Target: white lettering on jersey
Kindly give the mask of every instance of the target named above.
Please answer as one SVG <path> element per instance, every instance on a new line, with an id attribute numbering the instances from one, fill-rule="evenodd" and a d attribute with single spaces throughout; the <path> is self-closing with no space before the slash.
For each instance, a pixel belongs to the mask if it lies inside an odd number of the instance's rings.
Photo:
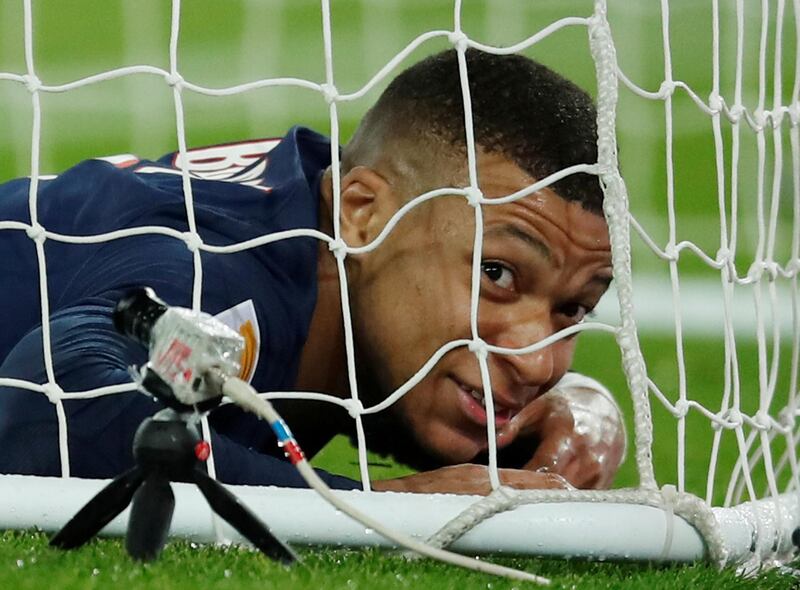
<path id="1" fill-rule="evenodd" d="M 140 161 L 137 156 L 130 154 L 121 154 L 117 155 L 95 158 L 97 160 L 108 162 L 119 168 L 126 168 L 132 166 Z"/>
<path id="2" fill-rule="evenodd" d="M 201 178 L 216 180 L 223 180 L 231 178 L 263 157 L 278 145 L 281 139 L 268 139 L 200 148 L 188 151 L 185 159 L 181 153 L 176 154 L 172 164 L 178 169 L 186 169 Z"/>
<path id="3" fill-rule="evenodd" d="M 173 159 L 174 168 L 158 166 L 146 166 L 136 169 L 137 173 L 147 174 L 152 173 L 161 173 L 181 175 L 183 170 L 187 170 L 190 176 L 197 179 L 229 182 L 247 185 L 268 192 L 272 189 L 263 185 L 263 176 L 267 166 L 266 155 L 280 143 L 281 139 L 266 139 L 200 148 L 188 151 L 185 158 L 178 152 Z M 252 166 L 250 170 L 244 171 Z"/>

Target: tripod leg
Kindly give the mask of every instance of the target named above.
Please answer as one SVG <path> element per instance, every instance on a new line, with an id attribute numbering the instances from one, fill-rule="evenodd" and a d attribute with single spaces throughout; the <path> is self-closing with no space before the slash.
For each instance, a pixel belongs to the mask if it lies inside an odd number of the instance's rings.
<path id="1" fill-rule="evenodd" d="M 171 522 L 175 503 L 174 496 L 168 480 L 156 475 L 149 475 L 134 495 L 128 526 L 126 538 L 126 547 L 129 553 L 134 559 L 142 561 L 151 561 L 157 558 L 165 543 Z"/>
<path id="2" fill-rule="evenodd" d="M 300 560 L 291 548 L 275 537 L 261 521 L 230 492 L 221 484 L 199 470 L 195 470 L 193 474 L 194 480 L 214 511 L 227 521 L 262 552 L 269 557 L 287 565 Z"/>
<path id="3" fill-rule="evenodd" d="M 73 517 L 50 541 L 50 545 L 63 549 L 70 549 L 79 547 L 96 534 L 129 504 L 138 486 L 142 483 L 143 477 L 141 469 L 137 466 L 117 477 L 97 494 L 80 510 Z"/>

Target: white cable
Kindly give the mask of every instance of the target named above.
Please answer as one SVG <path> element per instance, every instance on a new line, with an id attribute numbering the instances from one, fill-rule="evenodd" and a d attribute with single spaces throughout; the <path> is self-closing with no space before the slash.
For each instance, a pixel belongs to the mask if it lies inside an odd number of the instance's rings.
<path id="1" fill-rule="evenodd" d="M 358 510 L 337 496 L 333 492 L 308 463 L 284 422 L 272 404 L 258 396 L 257 392 L 247 383 L 233 376 L 223 383 L 223 393 L 242 408 L 257 415 L 268 422 L 275 432 L 282 447 L 308 485 L 335 508 L 346 514 L 364 526 L 375 531 L 395 543 L 422 555 L 448 563 L 477 571 L 520 580 L 533 582 L 543 585 L 550 585 L 550 580 L 540 576 L 471 558 L 431 546 L 405 534 L 388 528 L 378 521 Z"/>

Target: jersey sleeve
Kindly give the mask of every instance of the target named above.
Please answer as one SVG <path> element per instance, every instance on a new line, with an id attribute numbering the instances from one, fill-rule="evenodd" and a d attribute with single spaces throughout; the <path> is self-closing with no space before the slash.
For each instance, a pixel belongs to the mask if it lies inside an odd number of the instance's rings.
<path id="1" fill-rule="evenodd" d="M 127 367 L 145 362 L 146 354 L 143 348 L 115 331 L 110 317 L 116 300 L 97 298 L 52 314 L 50 323 L 52 359 L 57 383 L 66 391 L 85 391 L 100 387 L 131 382 Z M 141 421 L 163 407 L 150 397 L 135 391 L 86 399 L 64 400 L 71 475 L 95 479 L 113 477 L 133 465 L 132 448 L 133 436 Z M 0 472 L 47 476 L 55 476 L 61 473 L 58 442 L 59 429 L 55 406 L 43 394 L 12 387 L 0 387 Z M 215 453 L 218 476 L 227 483 L 300 487 L 305 485 L 288 462 L 250 449 L 226 436 L 212 432 L 212 444 Z M 42 384 L 47 381 L 42 350 L 41 327 L 26 334 L 12 350 L 0 367 L 0 375 Z M 343 477 L 322 474 L 331 487 L 350 489 L 359 487 L 358 483 Z"/>
<path id="2" fill-rule="evenodd" d="M 272 139 L 254 149 L 250 142 L 192 152 L 189 161 L 88 160 L 39 185 L 37 205 L 39 223 L 53 233 L 71 236 L 105 236 L 101 241 L 47 239 L 44 244 L 55 381 L 68 393 L 130 382 L 128 367 L 146 361 L 144 349 L 113 331 L 110 310 L 130 288 L 150 286 L 170 305 L 191 307 L 197 282 L 202 288 L 200 308 L 214 316 L 250 300 L 261 353 L 251 370 L 252 384 L 261 391 L 285 391 L 292 388 L 316 299 L 317 240 L 299 236 L 241 249 L 237 245 L 280 231 L 318 227 L 319 177 L 329 160 L 330 144 L 306 131 L 294 130 L 276 145 Z M 0 258 L 0 276 L 5 282 L 0 292 L 0 307 L 9 318 L 0 334 L 0 377 L 13 377 L 37 383 L 47 382 L 42 353 L 40 290 L 36 245 L 24 231 L 0 231 L 0 251 L 12 254 Z M 72 473 L 85 477 L 110 477 L 131 464 L 131 440 L 140 421 L 162 407 L 142 394 L 133 392 L 86 399 L 64 400 Z M 55 407 L 43 394 L 4 386 L 0 396 L 0 471 L 57 475 L 60 471 Z M 267 425 L 226 410 L 211 413 L 210 421 L 226 463 L 219 472 L 230 481 L 284 484 L 292 468 L 280 458 L 268 455 L 276 449 Z M 28 180 L 0 184 L 0 218 L 28 222 Z M 195 234 L 190 234 L 182 170 L 190 168 Z M 331 480 L 343 487 L 352 487 L 343 480 Z"/>

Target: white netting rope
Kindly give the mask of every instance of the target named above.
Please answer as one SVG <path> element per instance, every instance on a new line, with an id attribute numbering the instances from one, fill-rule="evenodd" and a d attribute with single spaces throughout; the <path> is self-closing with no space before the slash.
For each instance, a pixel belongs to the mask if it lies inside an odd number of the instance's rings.
<path id="1" fill-rule="evenodd" d="M 568 501 L 598 503 L 622 503 L 643 505 L 663 509 L 667 518 L 667 530 L 672 525 L 671 516 L 677 514 L 695 526 L 707 543 L 708 557 L 713 562 L 723 566 L 727 562 L 728 552 L 714 514 L 702 500 L 691 494 L 680 494 L 669 484 L 660 490 L 627 489 L 596 491 L 576 490 L 518 490 L 503 486 L 495 490 L 488 496 L 470 506 L 429 538 L 426 542 L 437 547 L 448 547 L 482 522 L 497 514 L 528 504 L 560 503 Z M 665 539 L 665 551 L 667 543 L 670 539 Z"/>
<path id="2" fill-rule="evenodd" d="M 777 2 L 774 51 L 773 104 L 771 111 L 766 108 L 768 3 L 761 3 L 761 26 L 758 55 L 759 69 L 759 94 L 757 107 L 751 111 L 743 106 L 742 88 L 744 11 L 742 2 L 737 3 L 736 73 L 734 107 L 728 108 L 719 88 L 719 5 L 713 2 L 713 89 L 707 104 L 685 83 L 672 79 L 669 42 L 669 4 L 662 1 L 662 23 L 665 63 L 665 80 L 657 92 L 649 92 L 634 84 L 619 70 L 618 75 L 633 92 L 645 98 L 664 101 L 667 124 L 667 160 L 670 239 L 666 247 L 660 248 L 636 220 L 632 219 L 635 230 L 655 254 L 670 263 L 675 318 L 679 374 L 679 400 L 673 405 L 651 380 L 650 390 L 679 421 L 679 487 L 683 490 L 684 419 L 689 408 L 697 410 L 711 420 L 715 432 L 707 488 L 707 502 L 711 501 L 721 434 L 723 429 L 735 430 L 740 450 L 740 458 L 729 487 L 726 504 L 740 500 L 745 486 L 751 499 L 757 497 L 749 474 L 759 460 L 765 461 L 769 495 L 776 496 L 778 492 L 770 445 L 777 433 L 787 437 L 789 451 L 779 461 L 778 470 L 789 464 L 793 478 L 797 480 L 797 466 L 792 431 L 796 421 L 798 317 L 797 279 L 799 270 L 797 230 L 793 232 L 791 253 L 785 263 L 775 261 L 775 254 L 782 160 L 782 125 L 788 123 L 792 148 L 793 205 L 795 229 L 798 217 L 798 166 L 797 145 L 798 83 L 800 79 L 796 75 L 791 104 L 781 105 L 782 57 L 782 37 L 785 3 Z M 713 257 L 688 240 L 676 243 L 672 143 L 672 95 L 677 88 L 684 89 L 700 109 L 712 118 L 717 165 L 721 245 Z M 715 412 L 687 397 L 680 320 L 680 292 L 677 265 L 683 250 L 690 251 L 709 266 L 721 271 L 726 352 L 725 386 L 721 410 Z M 758 146 L 757 226 L 758 238 L 755 259 L 742 273 L 736 269 L 739 141 L 742 122 L 755 132 Z M 736 285 L 752 285 L 757 322 L 757 338 L 759 353 L 759 409 L 750 416 L 742 411 L 731 301 Z M 765 280 L 770 309 L 777 309 L 777 281 L 786 278 L 792 290 L 792 352 L 788 405 L 775 411 L 769 411 L 775 394 L 780 345 L 780 327 L 777 314 L 773 313 L 770 326 L 766 317 L 763 289 Z M 728 220 L 725 204 L 725 184 L 723 138 L 720 121 L 723 114 L 732 123 L 733 137 L 731 176 L 731 214 Z M 766 214 L 766 133 L 772 130 L 773 172 L 768 220 Z M 745 437 L 742 429 L 745 425 L 755 430 Z M 767 360 L 768 338 L 771 342 L 772 358 Z M 756 437 L 762 443 L 751 453 Z M 796 72 L 800 62 L 796 55 Z"/>
<path id="3" fill-rule="evenodd" d="M 415 38 L 355 93 L 340 93 L 335 85 L 329 1 L 322 1 L 326 81 L 322 84 L 294 78 L 265 79 L 224 88 L 208 88 L 186 81 L 179 72 L 178 53 L 181 4 L 173 0 L 168 70 L 146 65 L 119 68 L 60 85 L 46 85 L 37 76 L 34 62 L 31 0 L 24 0 L 25 74 L 0 73 L 0 79 L 24 85 L 30 93 L 33 114 L 29 196 L 30 224 L 0 220 L 0 231 L 25 231 L 36 246 L 40 291 L 43 345 L 47 384 L 38 384 L 0 377 L 0 384 L 46 395 L 57 411 L 62 476 L 69 477 L 68 426 L 62 402 L 133 391 L 135 384 L 65 392 L 57 385 L 51 356 L 45 241 L 96 243 L 138 235 L 162 234 L 184 241 L 194 257 L 193 308 L 200 307 L 203 282 L 200 252 L 223 254 L 245 250 L 278 240 L 306 236 L 327 242 L 336 256 L 339 272 L 351 399 L 343 400 L 315 392 L 267 392 L 266 398 L 321 399 L 347 408 L 356 422 L 360 468 L 365 491 L 370 489 L 362 416 L 384 410 L 419 383 L 442 356 L 457 347 L 468 346 L 480 364 L 489 417 L 490 477 L 496 495 L 471 509 L 469 528 L 490 514 L 523 503 L 588 498 L 592 501 L 628 501 L 664 505 L 653 474 L 650 393 L 678 420 L 678 499 L 675 512 L 686 515 L 705 533 L 715 557 L 723 555 L 708 508 L 684 492 L 684 420 L 691 409 L 709 418 L 715 430 L 706 501 L 711 501 L 721 431 L 734 430 L 741 453 L 725 503 L 741 498 L 743 486 L 752 500 L 758 497 L 749 475 L 757 461 L 767 462 L 768 496 L 779 495 L 770 444 L 777 434 L 786 437 L 788 449 L 776 467 L 790 466 L 795 489 L 800 488 L 794 442 L 797 428 L 798 350 L 800 346 L 800 238 L 795 230 L 789 259 L 784 264 L 774 259 L 782 161 L 781 128 L 790 125 L 793 189 L 794 228 L 800 227 L 799 72 L 789 105 L 780 104 L 780 37 L 775 38 L 775 104 L 766 109 L 766 33 L 761 34 L 759 100 L 757 108 L 749 111 L 743 104 L 741 74 L 744 46 L 741 37 L 743 10 L 741 0 L 737 3 L 738 27 L 736 92 L 730 108 L 719 90 L 718 4 L 714 1 L 714 88 L 707 103 L 686 83 L 672 79 L 669 40 L 669 4 L 662 0 L 665 79 L 656 92 L 644 90 L 631 81 L 618 66 L 604 1 L 598 0 L 590 18 L 569 17 L 555 22 L 519 43 L 505 47 L 488 46 L 470 39 L 461 28 L 461 1 L 455 1 L 453 31 L 429 31 Z M 133 228 L 94 236 L 68 236 L 49 231 L 38 223 L 37 197 L 40 178 L 41 93 L 58 93 L 137 74 L 160 76 L 172 88 L 179 155 L 187 162 L 182 93 L 187 91 L 210 96 L 227 96 L 275 86 L 292 87 L 320 93 L 329 105 L 334 198 L 333 237 L 312 229 L 281 232 L 222 247 L 203 244 L 195 225 L 190 168 L 181 167 L 189 232 L 154 226 Z M 615 333 L 621 350 L 635 411 L 636 458 L 641 490 L 601 492 L 510 492 L 501 487 L 497 468 L 491 383 L 487 365 L 487 354 L 527 354 L 572 334 L 590 329 Z M 606 193 L 604 209 L 612 238 L 612 252 L 621 316 L 620 326 L 586 322 L 518 350 L 491 346 L 480 337 L 477 323 L 482 239 L 482 208 L 518 200 L 568 175 L 580 172 L 598 175 Z M 447 343 L 434 353 L 417 373 L 379 404 L 365 408 L 359 399 L 345 265 L 345 256 L 375 250 L 407 212 L 431 199 L 450 194 L 462 195 L 475 210 L 471 313 L 472 339 Z M 419 46 L 434 38 L 447 38 L 458 51 L 463 93 L 470 187 L 441 188 L 419 196 L 402 208 L 372 243 L 355 249 L 342 242 L 339 224 L 339 146 L 338 103 L 359 99 L 396 70 L 397 66 Z M 485 199 L 479 191 L 465 51 L 469 46 L 501 55 L 521 51 L 566 27 L 587 26 L 596 67 L 598 90 L 598 162 L 562 170 L 517 193 L 498 199 Z M 669 242 L 662 248 L 628 212 L 627 193 L 618 168 L 615 129 L 618 79 L 640 97 L 664 102 L 667 125 L 667 183 Z M 719 183 L 721 245 L 712 256 L 690 241 L 677 241 L 671 149 L 672 96 L 680 88 L 713 122 Z M 717 412 L 688 397 L 682 348 L 678 262 L 685 250 L 721 273 L 726 331 L 726 380 L 721 408 Z M 669 262 L 675 311 L 679 378 L 678 402 L 672 403 L 648 377 L 639 346 L 632 308 L 629 222 L 655 255 Z M 741 410 L 734 331 L 731 327 L 731 297 L 736 285 L 753 285 L 758 321 L 760 381 L 759 409 L 750 416 Z M 737 147 L 743 123 L 758 136 L 758 245 L 756 258 L 744 273 L 737 270 Z M 789 403 L 778 411 L 771 411 L 775 389 L 780 330 L 774 314 L 768 327 L 763 298 L 776 305 L 776 281 L 787 280 L 792 294 L 792 349 Z M 732 124 L 733 142 L 730 221 L 726 213 L 721 123 L 723 116 Z M 765 166 L 766 156 L 765 133 L 772 129 L 775 162 L 769 210 L 766 214 Z M 784 1 L 777 8 L 778 22 L 783 23 Z M 773 357 L 768 363 L 767 338 L 771 338 Z M 745 436 L 744 425 L 756 430 Z M 761 292 L 765 280 L 768 293 Z"/>
<path id="4" fill-rule="evenodd" d="M 620 77 L 634 92 L 646 98 L 664 101 L 667 120 L 667 182 L 669 242 L 662 250 L 633 217 L 629 220 L 651 250 L 670 264 L 679 376 L 679 400 L 673 404 L 646 375 L 633 325 L 626 329 L 626 318 L 632 320 L 629 292 L 629 241 L 619 239 L 620 251 L 613 245 L 615 277 L 619 291 L 622 322 L 618 335 L 636 411 L 637 461 L 644 490 L 625 498 L 626 491 L 603 492 L 604 501 L 631 501 L 652 505 L 683 516 L 704 533 L 711 559 L 724 564 L 728 552 L 710 508 L 722 429 L 735 430 L 740 452 L 724 505 L 740 500 L 745 486 L 752 501 L 758 498 L 749 475 L 759 460 L 765 461 L 768 486 L 765 495 L 774 499 L 774 510 L 764 510 L 763 504 L 746 513 L 758 534 L 751 547 L 754 557 L 763 560 L 779 552 L 788 533 L 781 520 L 798 521 L 797 515 L 787 514 L 778 501 L 779 492 L 771 451 L 771 442 L 779 433 L 787 438 L 787 449 L 779 463 L 778 470 L 790 464 L 794 490 L 800 489 L 795 448 L 798 327 L 798 231 L 793 232 L 791 257 L 784 266 L 774 260 L 782 157 L 780 128 L 784 114 L 790 114 L 794 188 L 794 228 L 800 215 L 797 156 L 798 76 L 791 106 L 781 106 L 781 35 L 775 34 L 775 106 L 771 112 L 764 109 L 764 92 L 767 14 L 762 14 L 759 105 L 752 116 L 741 105 L 741 67 L 743 46 L 740 33 L 737 54 L 737 106 L 731 114 L 719 93 L 719 7 L 714 1 L 714 89 L 710 101 L 714 108 L 705 107 L 687 84 L 672 80 L 668 1 L 661 2 L 665 79 L 658 93 L 649 93 L 635 86 L 617 66 L 603 2 L 598 2 L 589 29 L 598 77 L 598 124 L 600 177 L 606 188 L 605 211 L 613 240 L 626 233 L 628 220 L 625 187 L 617 169 L 615 136 L 616 76 Z M 721 246 L 714 258 L 690 241 L 676 242 L 676 227 L 672 151 L 672 94 L 676 88 L 683 88 L 713 121 L 720 204 Z M 682 250 L 690 250 L 711 267 L 722 271 L 727 367 L 722 409 L 717 413 L 687 397 L 685 360 L 683 355 L 678 271 L 677 264 Z M 728 240 L 724 194 L 724 167 L 720 114 L 726 114 L 736 130 L 737 137 L 742 116 L 759 138 L 759 238 L 756 259 L 742 276 L 737 275 L 735 264 L 735 224 L 733 239 Z M 760 394 L 758 411 L 750 417 L 741 411 L 731 309 L 732 290 L 736 285 L 755 284 L 754 296 L 758 328 Z M 779 277 L 792 281 L 793 349 L 789 403 L 772 417 L 769 412 L 775 391 L 780 333 L 774 313 L 772 328 L 772 363 L 767 363 L 764 313 L 761 299 L 762 280 L 767 278 L 771 308 L 777 308 L 775 283 Z M 658 498 L 645 490 L 656 482 L 648 479 L 652 434 L 647 389 L 678 419 L 678 487 L 666 486 Z M 693 408 L 709 419 L 715 432 L 708 479 L 706 504 L 685 493 L 685 417 Z M 563 492 L 521 492 L 503 488 L 463 512 L 429 540 L 445 547 L 491 516 L 525 502 L 557 501 Z M 768 231 L 764 232 L 764 131 L 772 128 L 775 164 Z M 784 3 L 779 2 L 776 31 L 782 31 Z M 731 388 L 736 392 L 733 408 L 729 403 Z M 743 426 L 754 428 L 745 441 Z M 738 13 L 741 32 L 743 10 L 740 3 Z M 665 541 L 665 552 L 671 540 L 671 527 Z M 751 452 L 755 439 L 760 439 L 761 445 Z M 579 494 L 573 491 L 568 498 L 575 500 Z M 770 244 L 764 256 L 764 242 Z"/>
<path id="5" fill-rule="evenodd" d="M 617 69 L 616 53 L 607 18 L 605 1 L 597 1 L 595 5 L 595 13 L 589 28 L 590 45 L 596 68 L 598 88 L 597 104 L 598 162 L 601 171 L 600 178 L 605 194 L 603 208 L 608 223 L 611 242 L 613 267 L 619 301 L 621 324 L 617 334 L 629 387 L 634 404 L 636 461 L 640 477 L 640 485 L 645 488 L 656 488 L 652 462 L 652 421 L 647 390 L 647 375 L 639 344 L 633 313 L 633 301 L 627 191 L 619 170 L 616 141 Z"/>

